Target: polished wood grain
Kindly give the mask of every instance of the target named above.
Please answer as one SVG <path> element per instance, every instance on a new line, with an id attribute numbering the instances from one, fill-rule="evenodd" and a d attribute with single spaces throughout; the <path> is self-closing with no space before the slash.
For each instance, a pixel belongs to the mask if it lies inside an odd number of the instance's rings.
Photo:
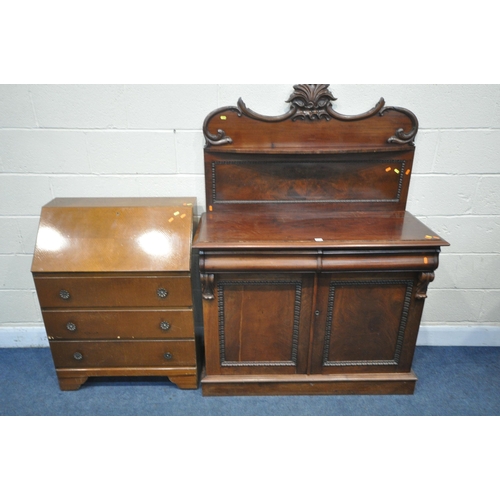
<path id="1" fill-rule="evenodd" d="M 191 268 L 192 264 L 191 245 L 193 230 L 193 208 L 196 204 L 195 198 L 100 198 L 76 199 L 66 198 L 54 200 L 42 209 L 32 268 L 35 285 L 61 390 L 77 390 L 89 377 L 110 376 L 166 376 L 180 388 L 193 389 L 198 388 L 200 347 L 195 335 Z"/>
<path id="2" fill-rule="evenodd" d="M 414 141 L 419 125 L 416 116 L 407 109 L 385 105 L 383 98 L 368 111 L 354 116 L 343 116 L 334 109 L 335 98 L 326 84 L 297 84 L 287 101 L 291 108 L 278 117 L 265 116 L 249 108 L 241 98 L 235 106 L 216 109 L 204 121 L 206 209 L 194 238 L 193 247 L 198 253 L 203 299 L 206 369 L 201 383 L 204 396 L 240 395 L 345 394 L 412 394 L 417 379 L 411 367 L 427 289 L 439 262 L 439 250 L 448 243 L 406 210 L 413 169 Z"/>
<path id="3" fill-rule="evenodd" d="M 59 368 L 107 368 L 126 367 L 143 368 L 189 366 L 195 368 L 195 340 L 163 341 L 108 341 L 104 342 L 94 341 L 85 342 L 71 341 L 63 342 L 53 341 L 50 345 L 55 364 Z"/>
<path id="4" fill-rule="evenodd" d="M 360 395 L 410 395 L 414 393 L 417 377 L 412 371 L 408 373 L 390 373 L 335 375 L 324 376 L 320 375 L 294 375 L 293 377 L 276 375 L 267 376 L 263 375 L 255 376 L 231 376 L 205 375 L 202 380 L 203 396 L 279 396 Z"/>
<path id="5" fill-rule="evenodd" d="M 90 310 L 73 309 L 53 310 L 45 309 L 42 313 L 45 326 L 50 333 L 49 340 L 92 340 L 115 339 L 157 339 L 194 338 L 194 322 L 192 309 L 136 309 L 96 309 Z"/>
<path id="6" fill-rule="evenodd" d="M 116 275 L 104 274 L 79 276 L 71 275 L 64 273 L 57 276 L 35 273 L 34 281 L 38 296 L 45 307 L 91 307 L 97 305 L 104 307 L 179 307 L 192 305 L 192 295 L 190 285 L 190 276 L 172 276 L 168 274 L 160 275 L 144 276 L 137 273 L 125 275 L 120 274 Z M 69 298 L 63 298 L 60 294 L 64 291 L 68 294 Z"/>
<path id="7" fill-rule="evenodd" d="M 32 267 L 32 272 L 107 272 L 190 271 L 190 245 L 193 230 L 192 217 L 195 199 L 191 198 L 170 199 L 166 198 L 150 199 L 145 203 L 130 198 L 109 200 L 105 199 L 82 198 L 82 199 L 57 199 L 43 207 L 38 232 Z"/>
<path id="8" fill-rule="evenodd" d="M 296 211 L 284 210 L 265 214 L 213 212 L 204 213 L 193 243 L 195 249 L 223 249 L 227 248 L 250 249 L 292 248 L 297 249 L 322 249 L 327 250 L 351 248 L 361 249 L 366 248 L 402 248 L 428 247 L 435 248 L 449 244 L 409 212 L 394 212 L 378 215 L 367 213 L 344 213 L 340 214 L 308 208 Z"/>
<path id="9" fill-rule="evenodd" d="M 290 111 L 279 117 L 269 117 L 254 112 L 247 107 L 241 99 L 236 106 L 217 109 L 209 114 L 204 124 L 204 132 L 207 139 L 207 147 L 212 151 L 253 152 L 273 154 L 291 151 L 295 154 L 319 153 L 352 151 L 359 152 L 378 150 L 396 150 L 407 145 L 416 134 L 418 129 L 418 122 L 412 112 L 402 108 L 385 107 L 383 97 L 372 109 L 359 115 L 347 116 L 336 113 L 331 103 L 309 101 L 308 112 L 304 113 L 292 101 Z"/>
<path id="10" fill-rule="evenodd" d="M 267 273 L 263 274 L 222 274 L 217 276 L 215 284 L 215 299 L 211 301 L 204 301 L 206 361 L 207 370 L 211 373 L 224 374 L 288 373 L 300 373 L 307 369 L 307 347 L 309 340 L 309 327 L 313 288 L 313 277 L 309 275 L 292 276 L 285 274 Z"/>
<path id="11" fill-rule="evenodd" d="M 260 155 L 205 152 L 205 165 L 207 205 L 214 211 L 226 211 L 241 210 L 240 205 L 245 205 L 246 210 L 273 211 L 283 205 L 290 211 L 298 211 L 313 204 L 335 211 L 401 211 L 405 209 L 412 169 L 414 148 L 407 148 L 407 150 L 388 153 L 376 153 L 331 155 Z"/>

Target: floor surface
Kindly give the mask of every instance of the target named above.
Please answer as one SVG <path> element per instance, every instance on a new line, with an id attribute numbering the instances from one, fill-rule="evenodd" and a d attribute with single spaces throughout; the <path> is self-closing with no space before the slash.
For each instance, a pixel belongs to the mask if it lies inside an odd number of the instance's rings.
<path id="1" fill-rule="evenodd" d="M 35 416 L 227 416 L 411 416 L 500 416 L 500 347 L 433 347 L 421 346 L 416 349 L 413 368 L 418 378 L 415 393 L 410 396 L 332 396 L 202 397 L 201 389 L 188 391 L 179 389 L 165 378 L 92 378 L 76 392 L 60 392 L 49 348 L 0 350 L 0 415 Z"/>

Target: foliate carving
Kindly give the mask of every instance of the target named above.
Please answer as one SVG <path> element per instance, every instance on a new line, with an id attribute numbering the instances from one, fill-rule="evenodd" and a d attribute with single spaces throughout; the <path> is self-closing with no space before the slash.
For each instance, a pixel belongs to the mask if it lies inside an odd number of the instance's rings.
<path id="1" fill-rule="evenodd" d="M 413 128 L 407 133 L 401 128 L 397 129 L 394 135 L 387 139 L 387 143 L 404 144 L 412 142 L 418 132 L 418 121 L 413 113 L 403 108 L 391 107 L 385 107 L 385 102 L 383 98 L 370 110 L 362 114 L 349 116 L 338 113 L 332 107 L 332 101 L 337 100 L 328 89 L 329 84 L 298 84 L 293 87 L 294 91 L 286 102 L 290 104 L 290 111 L 278 116 L 264 116 L 249 109 L 240 97 L 236 106 L 220 108 L 209 114 L 204 121 L 203 130 L 207 146 L 222 146 L 234 142 L 223 129 L 218 129 L 216 133 L 211 133 L 208 129 L 208 125 L 212 118 L 218 115 L 223 119 L 227 119 L 224 113 L 235 112 L 238 117 L 245 116 L 255 120 L 270 123 L 276 123 L 291 119 L 292 121 L 301 120 L 319 121 L 324 118 L 327 122 L 331 119 L 342 121 L 356 121 L 370 118 L 377 115 L 381 117 L 387 112 L 396 112 L 401 113 L 410 118 Z"/>
<path id="2" fill-rule="evenodd" d="M 311 120 L 324 118 L 330 121 L 330 116 L 327 109 L 336 98 L 331 93 L 328 89 L 329 84 L 300 84 L 294 86 L 294 91 L 286 102 L 295 107 L 295 114 L 292 119 L 295 120 L 300 119 L 305 120 L 306 118 Z"/>
<path id="3" fill-rule="evenodd" d="M 423 300 L 427 298 L 427 290 L 429 283 L 433 281 L 435 276 L 433 272 L 422 272 L 419 276 L 419 280 L 417 284 L 416 293 L 416 299 Z"/>

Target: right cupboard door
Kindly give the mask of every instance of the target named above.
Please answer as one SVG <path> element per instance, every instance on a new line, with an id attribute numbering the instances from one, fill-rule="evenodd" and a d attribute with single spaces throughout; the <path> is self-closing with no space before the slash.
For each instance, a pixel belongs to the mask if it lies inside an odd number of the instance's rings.
<path id="1" fill-rule="evenodd" d="M 311 373 L 324 374 L 346 373 L 401 372 L 410 371 L 422 308 L 423 300 L 416 300 L 416 273 L 332 273 L 320 275 L 318 282 L 313 344 L 310 369 Z"/>

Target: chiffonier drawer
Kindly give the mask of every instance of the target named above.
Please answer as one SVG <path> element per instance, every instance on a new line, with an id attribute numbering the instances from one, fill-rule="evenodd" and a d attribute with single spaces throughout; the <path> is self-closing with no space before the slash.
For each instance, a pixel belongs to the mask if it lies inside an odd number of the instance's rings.
<path id="1" fill-rule="evenodd" d="M 97 341 L 93 342 L 63 341 L 51 341 L 50 345 L 55 365 L 59 368 L 92 368 L 125 367 L 159 367 L 196 366 L 195 340 L 180 340 L 178 341 Z"/>
<path id="2" fill-rule="evenodd" d="M 83 310 L 64 309 L 64 310 L 43 310 L 43 317 L 49 340 L 67 340 L 148 339 L 194 338 L 194 324 L 193 313 L 191 309 L 181 310 L 177 309 L 119 310 Z"/>
<path id="3" fill-rule="evenodd" d="M 84 277 L 48 277 L 36 276 L 34 280 L 40 303 L 42 308 L 95 307 L 188 307 L 192 305 L 191 285 L 189 276 L 172 277 L 151 276 L 131 277 L 114 277 L 93 275 Z"/>

